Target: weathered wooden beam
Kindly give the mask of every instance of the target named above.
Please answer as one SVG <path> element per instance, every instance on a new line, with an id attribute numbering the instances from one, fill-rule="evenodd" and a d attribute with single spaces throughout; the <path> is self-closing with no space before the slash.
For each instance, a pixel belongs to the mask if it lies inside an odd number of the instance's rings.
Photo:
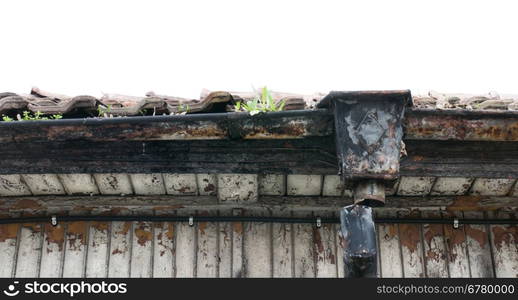
<path id="1" fill-rule="evenodd" d="M 126 214 L 130 212 L 147 214 L 151 211 L 159 212 L 164 211 L 192 211 L 198 209 L 205 211 L 241 209 L 250 210 L 259 209 L 268 209 L 306 212 L 317 211 L 326 211 L 333 212 L 345 206 L 354 203 L 351 197 L 325 197 L 265 196 L 260 197 L 258 202 L 246 203 L 218 203 L 217 196 L 177 196 L 155 195 L 153 196 L 33 196 L 5 197 L 0 200 L 0 217 L 53 215 L 74 215 L 89 214 L 115 215 Z M 416 210 L 423 209 L 440 208 L 450 211 L 490 211 L 502 208 L 518 208 L 518 197 L 472 196 L 426 197 L 412 197 L 388 196 L 385 208 L 377 208 L 375 209 L 409 209 Z"/>
<path id="2" fill-rule="evenodd" d="M 92 173 L 240 173 L 263 174 L 319 174 L 334 175 L 338 174 L 338 164 L 333 136 L 309 137 L 302 139 L 253 140 L 169 141 L 138 142 L 133 141 L 103 142 L 80 141 L 37 143 L 4 143 L 0 149 L 0 174 Z M 518 145 L 513 142 L 431 141 L 420 141 L 406 140 L 407 156 L 401 159 L 400 175 L 405 176 L 472 177 L 501 178 L 518 178 Z"/>
<path id="3" fill-rule="evenodd" d="M 246 140 L 234 141 L 224 140 L 202 141 L 161 141 L 139 142 L 131 141 L 109 142 L 73 141 L 65 142 L 33 143 L 6 143 L 0 150 L 0 173 L 6 174 L 13 173 L 146 173 L 154 172 L 175 173 L 253 173 L 277 174 L 284 173 L 315 174 L 337 174 L 337 166 L 333 138 L 328 137 L 287 140 Z"/>
<path id="4" fill-rule="evenodd" d="M 401 175 L 406 176 L 469 177 L 502 178 L 518 178 L 518 143 L 510 142 L 489 142 L 467 141 L 431 141 L 427 140 L 419 141 L 411 140 L 405 142 L 408 155 L 401 159 Z"/>

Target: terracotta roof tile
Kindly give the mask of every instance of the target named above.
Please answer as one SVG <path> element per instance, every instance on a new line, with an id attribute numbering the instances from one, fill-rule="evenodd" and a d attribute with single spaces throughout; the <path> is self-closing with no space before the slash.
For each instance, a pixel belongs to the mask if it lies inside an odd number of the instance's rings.
<path id="1" fill-rule="evenodd" d="M 0 115 L 15 115 L 27 110 L 33 113 L 40 112 L 45 115 L 59 114 L 77 117 L 98 117 L 99 111 L 106 116 L 122 116 L 155 115 L 186 113 L 207 113 L 232 111 L 232 107 L 236 102 L 253 99 L 258 94 L 250 92 L 202 91 L 199 99 L 189 99 L 148 92 L 145 96 L 139 97 L 116 94 L 105 94 L 100 98 L 84 95 L 73 97 L 49 92 L 34 87 L 29 94 L 25 95 L 6 92 L 0 94 Z M 489 93 L 485 95 L 451 94 L 444 94 L 431 91 L 426 95 L 413 96 L 414 107 L 418 108 L 439 109 L 510 110 L 518 110 L 518 96 L 501 96 L 495 93 Z M 286 101 L 284 110 L 314 109 L 319 101 L 327 94 L 317 93 L 309 95 L 275 92 L 271 92 L 276 102 Z"/>

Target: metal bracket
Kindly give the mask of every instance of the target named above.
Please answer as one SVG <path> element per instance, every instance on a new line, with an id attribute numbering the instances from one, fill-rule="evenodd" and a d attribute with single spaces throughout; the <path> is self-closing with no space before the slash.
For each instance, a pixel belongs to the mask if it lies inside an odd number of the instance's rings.
<path id="1" fill-rule="evenodd" d="M 189 226 L 193 226 L 194 224 L 194 217 L 192 216 L 190 216 L 188 222 Z"/>
<path id="2" fill-rule="evenodd" d="M 317 217 L 316 222 L 316 226 L 317 228 L 321 228 L 322 224 L 321 219 L 320 217 Z"/>
<path id="3" fill-rule="evenodd" d="M 459 219 L 455 218 L 453 221 L 453 228 L 458 229 L 459 227 Z"/>
<path id="4" fill-rule="evenodd" d="M 57 220 L 57 216 L 53 215 L 52 217 L 51 215 L 51 225 L 53 226 L 57 226 L 58 222 Z"/>

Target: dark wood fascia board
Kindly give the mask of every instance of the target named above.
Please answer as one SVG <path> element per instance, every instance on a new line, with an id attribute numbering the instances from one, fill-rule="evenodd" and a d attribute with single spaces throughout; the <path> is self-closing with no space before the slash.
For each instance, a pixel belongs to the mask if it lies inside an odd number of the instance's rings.
<path id="1" fill-rule="evenodd" d="M 253 116 L 241 113 L 96 119 L 13 122 L 0 122 L 0 156 L 0 174 L 35 173 L 250 173 L 338 174 L 338 167 L 333 127 L 333 116 L 326 110 L 315 110 L 278 112 Z M 400 175 L 411 176 L 518 178 L 518 112 L 408 110 L 405 117 L 405 134 L 404 139 L 408 156 L 401 158 Z"/>
<path id="2" fill-rule="evenodd" d="M 29 143 L 5 143 L 0 149 L 0 174 L 55 173 L 242 173 L 265 174 L 339 174 L 334 139 L 330 136 L 325 137 L 308 137 L 303 139 L 253 140 L 161 141 L 140 142 L 130 141 L 108 142 L 73 141 L 67 142 Z M 410 176 L 465 177 L 518 178 L 518 143 L 502 142 L 493 142 L 405 140 L 408 155 L 401 159 L 400 175 Z"/>

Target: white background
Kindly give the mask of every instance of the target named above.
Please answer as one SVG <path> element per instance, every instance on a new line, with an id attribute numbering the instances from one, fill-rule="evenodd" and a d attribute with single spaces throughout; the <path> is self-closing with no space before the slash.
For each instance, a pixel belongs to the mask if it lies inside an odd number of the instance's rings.
<path id="1" fill-rule="evenodd" d="M 17 0 L 0 2 L 0 91 L 27 93 L 33 85 L 49 91 L 71 95 L 86 94 L 98 96 L 104 92 L 134 95 L 142 95 L 151 90 L 157 93 L 198 98 L 201 89 L 249 91 L 264 84 L 277 91 L 309 93 L 333 90 L 388 89 L 410 88 L 415 94 L 428 91 L 482 93 L 493 91 L 504 93 L 518 93 L 518 10 L 512 1 L 416 1 L 275 1 L 260 0 L 248 1 L 112 1 L 70 1 Z"/>

